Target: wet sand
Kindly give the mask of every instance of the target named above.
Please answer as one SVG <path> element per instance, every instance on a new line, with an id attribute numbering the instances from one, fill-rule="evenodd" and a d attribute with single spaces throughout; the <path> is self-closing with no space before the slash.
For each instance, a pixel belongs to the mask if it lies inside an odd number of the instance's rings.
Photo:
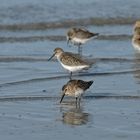
<path id="1" fill-rule="evenodd" d="M 65 100 L 63 104 L 61 105 L 58 104 L 58 99 L 45 99 L 18 101 L 4 102 L 0 102 L 0 108 L 1 112 L 0 116 L 1 124 L 0 130 L 1 134 L 1 138 L 6 139 L 25 139 L 23 138 L 32 139 L 70 139 L 74 138 L 79 139 L 86 139 L 84 138 L 92 139 L 93 137 L 96 139 L 139 139 L 139 130 L 140 126 L 139 122 L 140 120 L 139 113 L 140 115 L 139 104 L 139 100 L 131 99 L 110 99 L 106 98 L 100 99 L 92 99 L 94 98 L 83 99 L 81 108 L 75 108 L 75 103 L 68 100 Z"/>

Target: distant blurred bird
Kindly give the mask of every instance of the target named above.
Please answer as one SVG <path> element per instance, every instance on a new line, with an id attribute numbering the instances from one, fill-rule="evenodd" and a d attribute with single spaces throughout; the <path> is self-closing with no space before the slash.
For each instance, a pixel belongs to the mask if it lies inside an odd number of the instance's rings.
<path id="1" fill-rule="evenodd" d="M 136 21 L 135 25 L 134 26 L 134 31 L 132 39 L 132 44 L 135 49 L 139 51 L 140 51 L 140 21 Z"/>
<path id="2" fill-rule="evenodd" d="M 134 31 L 136 31 L 139 27 L 140 29 L 140 21 L 136 21 L 136 22 L 134 26 Z"/>
<path id="3" fill-rule="evenodd" d="M 132 39 L 132 43 L 133 47 L 137 50 L 140 51 L 140 35 L 134 35 Z"/>
<path id="4" fill-rule="evenodd" d="M 78 52 L 81 56 L 82 53 L 82 50 L 81 45 L 86 43 L 87 41 L 93 39 L 91 38 L 95 37 L 99 35 L 99 33 L 93 33 L 85 29 L 79 28 L 72 28 L 68 30 L 67 35 L 67 44 L 69 44 L 69 42 L 70 42 L 75 45 L 78 46 Z"/>
<path id="5" fill-rule="evenodd" d="M 62 88 L 62 96 L 60 102 L 61 103 L 65 95 L 72 96 L 74 96 L 76 99 L 76 106 L 78 102 L 80 104 L 81 97 L 84 93 L 93 83 L 93 81 L 89 81 L 77 80 L 71 80 L 66 83 L 68 84 L 65 84 Z"/>

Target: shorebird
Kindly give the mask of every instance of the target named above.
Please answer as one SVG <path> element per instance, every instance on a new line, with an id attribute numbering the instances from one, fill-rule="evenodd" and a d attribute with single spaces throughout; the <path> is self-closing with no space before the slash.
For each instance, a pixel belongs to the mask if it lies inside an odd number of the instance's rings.
<path id="1" fill-rule="evenodd" d="M 72 28 L 68 30 L 67 35 L 67 44 L 69 44 L 69 42 L 70 42 L 75 45 L 78 46 L 78 53 L 81 55 L 82 54 L 82 50 L 81 45 L 86 43 L 87 41 L 92 39 L 94 37 L 99 35 L 99 33 L 93 33 L 85 29 L 79 28 Z"/>
<path id="2" fill-rule="evenodd" d="M 93 83 L 93 81 L 89 81 L 77 80 L 71 80 L 66 83 L 68 84 L 65 84 L 62 88 L 62 96 L 60 102 L 61 103 L 65 95 L 72 96 L 74 96 L 76 99 L 76 106 L 78 102 L 80 104 L 81 97 L 84 93 Z"/>
<path id="3" fill-rule="evenodd" d="M 69 52 L 64 52 L 62 48 L 56 48 L 54 49 L 54 53 L 48 60 L 48 61 L 51 60 L 55 55 L 62 66 L 64 68 L 69 71 L 70 71 L 70 78 L 71 80 L 72 72 L 80 71 L 84 69 L 88 69 L 90 66 L 88 63 L 78 57 L 76 57 L 76 55 Z"/>
<path id="4" fill-rule="evenodd" d="M 138 35 L 136 34 L 135 36 L 135 33 L 132 39 L 132 44 L 135 49 L 139 51 L 140 51 L 140 35 Z"/>

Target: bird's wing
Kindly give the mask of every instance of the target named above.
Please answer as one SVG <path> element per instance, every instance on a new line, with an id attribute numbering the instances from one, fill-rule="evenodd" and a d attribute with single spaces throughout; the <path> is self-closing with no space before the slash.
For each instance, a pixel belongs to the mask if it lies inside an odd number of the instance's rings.
<path id="1" fill-rule="evenodd" d="M 80 30 L 76 32 L 76 37 L 78 38 L 85 39 L 90 38 L 94 36 L 95 36 L 95 34 L 88 31 L 82 30 Z"/>
<path id="2" fill-rule="evenodd" d="M 78 87 L 84 89 L 82 90 L 86 90 L 92 85 L 93 81 L 89 81 L 77 80 L 77 85 Z"/>
<path id="3" fill-rule="evenodd" d="M 63 64 L 73 66 L 83 65 L 87 65 L 88 67 L 88 64 L 83 60 L 79 58 L 73 54 L 71 53 L 66 53 L 65 51 L 64 55 L 63 53 L 60 59 L 60 62 L 61 60 Z"/>

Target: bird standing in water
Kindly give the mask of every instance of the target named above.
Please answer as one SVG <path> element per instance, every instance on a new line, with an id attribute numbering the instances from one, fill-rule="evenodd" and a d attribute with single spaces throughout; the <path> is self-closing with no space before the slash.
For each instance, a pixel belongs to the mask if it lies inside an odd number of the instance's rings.
<path id="1" fill-rule="evenodd" d="M 93 83 L 93 81 L 89 81 L 77 80 L 71 80 L 66 83 L 68 84 L 65 84 L 62 88 L 62 96 L 60 102 L 61 103 L 65 95 L 70 96 L 74 96 L 76 99 L 76 105 L 79 104 L 80 104 L 81 97 L 84 93 Z"/>
<path id="2" fill-rule="evenodd" d="M 78 57 L 74 56 L 76 55 L 69 52 L 64 52 L 63 49 L 59 48 L 55 48 L 57 49 L 54 49 L 54 53 L 48 60 L 48 61 L 50 60 L 55 56 L 56 56 L 61 65 L 66 69 L 70 71 L 70 80 L 72 76 L 72 72 L 80 71 L 84 69 L 88 69 L 90 66 L 88 63 Z"/>
<path id="3" fill-rule="evenodd" d="M 69 42 L 70 42 L 75 45 L 78 46 L 78 51 L 79 55 L 82 55 L 82 49 L 81 45 L 84 44 L 89 40 L 90 40 L 95 37 L 99 35 L 99 33 L 93 33 L 85 29 L 81 28 L 72 28 L 68 30 L 67 35 L 67 44 L 69 44 Z"/>

